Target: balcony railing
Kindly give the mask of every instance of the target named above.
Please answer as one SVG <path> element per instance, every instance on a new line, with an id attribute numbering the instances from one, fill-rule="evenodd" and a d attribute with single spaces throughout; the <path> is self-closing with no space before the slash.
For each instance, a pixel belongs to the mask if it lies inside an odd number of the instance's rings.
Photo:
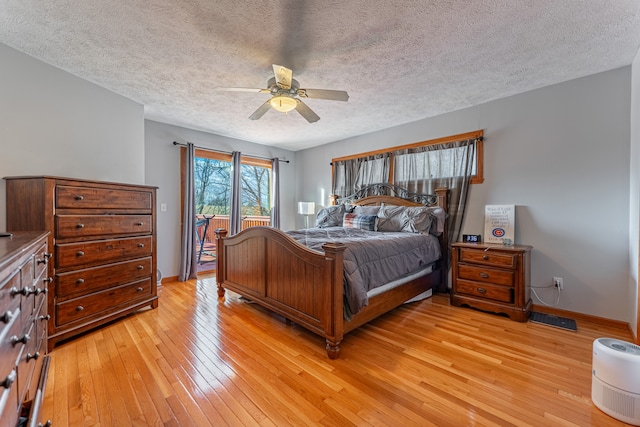
<path id="1" fill-rule="evenodd" d="M 205 242 L 215 242 L 215 229 L 222 228 L 229 230 L 230 226 L 230 220 L 228 215 L 217 215 L 209 220 L 209 224 L 206 235 L 204 239 Z M 270 217 L 266 216 L 243 216 L 242 226 L 242 230 L 255 226 L 270 226 Z M 196 219 L 203 219 L 205 215 L 196 215 Z M 205 216 L 209 217 L 209 214 Z"/>

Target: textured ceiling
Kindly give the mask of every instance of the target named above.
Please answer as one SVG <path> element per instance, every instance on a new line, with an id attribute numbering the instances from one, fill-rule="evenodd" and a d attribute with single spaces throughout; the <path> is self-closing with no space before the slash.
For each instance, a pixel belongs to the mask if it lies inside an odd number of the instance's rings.
<path id="1" fill-rule="evenodd" d="M 274 0 L 249 2 L 237 0 L 0 0 L 0 42 L 143 104 L 147 119 L 173 124 L 258 143 L 297 150 L 395 126 L 556 83 L 631 64 L 640 44 L 640 2 L 636 0 L 439 1 L 413 0 L 368 0 L 332 1 Z M 263 93 L 215 92 L 217 86 L 265 88 L 274 63 L 290 67 L 303 88 L 348 90 L 349 102 L 310 99 L 305 101 L 322 119 L 310 125 L 296 111 L 286 114 L 270 111 L 257 122 L 247 119 L 270 96 Z"/>

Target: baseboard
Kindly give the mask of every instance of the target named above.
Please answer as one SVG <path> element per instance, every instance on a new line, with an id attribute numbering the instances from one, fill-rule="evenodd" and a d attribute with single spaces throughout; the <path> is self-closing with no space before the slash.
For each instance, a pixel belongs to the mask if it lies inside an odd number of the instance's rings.
<path id="1" fill-rule="evenodd" d="M 174 282 L 178 281 L 178 276 L 171 276 L 169 277 L 164 277 L 161 279 L 161 283 L 163 284 L 165 283 Z"/>
<path id="2" fill-rule="evenodd" d="M 532 311 L 549 314 L 561 317 L 574 318 L 572 319 L 585 321 L 604 326 L 615 327 L 629 331 L 632 337 L 633 335 L 629 323 L 627 322 L 579 313 L 541 305 L 534 305 L 532 307 Z"/>

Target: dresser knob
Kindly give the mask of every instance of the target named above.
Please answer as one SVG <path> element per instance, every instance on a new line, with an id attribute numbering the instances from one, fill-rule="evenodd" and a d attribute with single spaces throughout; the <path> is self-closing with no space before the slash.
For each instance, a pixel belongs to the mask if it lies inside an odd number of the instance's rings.
<path id="1" fill-rule="evenodd" d="M 79 222 L 76 226 L 76 228 L 80 229 L 84 228 L 84 224 L 80 223 Z"/>
<path id="2" fill-rule="evenodd" d="M 15 382 L 17 378 L 17 374 L 14 368 L 8 375 L 0 384 L 3 387 L 7 389 L 11 387 L 11 385 Z"/>
<path id="3" fill-rule="evenodd" d="M 17 295 L 21 293 L 22 292 L 15 287 L 12 287 L 9 291 L 11 297 L 15 297 Z"/>
<path id="4" fill-rule="evenodd" d="M 40 321 L 46 321 L 50 320 L 51 316 L 48 314 L 46 315 L 41 315 L 39 318 Z"/>
<path id="5" fill-rule="evenodd" d="M 43 264 L 47 264 L 48 260 L 48 258 L 44 257 L 42 258 L 44 259 L 38 259 L 37 262 L 38 265 Z"/>
<path id="6" fill-rule="evenodd" d="M 30 340 L 30 336 L 28 334 L 24 334 L 23 336 L 19 338 L 16 336 L 15 335 L 10 338 L 11 345 L 14 346 L 19 343 L 25 344 Z"/>
<path id="7" fill-rule="evenodd" d="M 145 223 L 141 222 L 136 222 L 137 227 L 138 226 L 141 226 Z"/>
<path id="8" fill-rule="evenodd" d="M 138 248 L 144 248 L 145 245 L 141 243 L 139 243 L 138 246 Z"/>
<path id="9" fill-rule="evenodd" d="M 143 292 L 144 291 L 143 287 L 138 287 L 137 290 L 139 292 Z"/>
<path id="10" fill-rule="evenodd" d="M 144 268 L 144 266 L 142 265 L 138 265 L 137 268 L 139 270 L 143 270 Z"/>
<path id="11" fill-rule="evenodd" d="M 81 257 L 85 255 L 85 252 L 83 251 L 77 251 L 76 254 L 76 256 Z"/>
<path id="12" fill-rule="evenodd" d="M 84 284 L 85 280 L 81 278 L 80 278 L 76 280 L 76 284 Z"/>
<path id="13" fill-rule="evenodd" d="M 479 273 L 479 276 L 483 278 L 489 278 L 489 274 L 482 272 L 483 273 Z"/>
<path id="14" fill-rule="evenodd" d="M 27 353 L 26 358 L 26 362 L 28 362 L 31 360 L 37 360 L 40 356 L 40 352 L 35 352 L 33 355 L 29 353 Z"/>
<path id="15" fill-rule="evenodd" d="M 77 312 L 80 312 L 84 310 L 84 307 L 80 305 L 81 306 L 77 306 L 76 309 Z"/>
<path id="16" fill-rule="evenodd" d="M 485 294 L 486 293 L 486 289 L 482 288 L 477 288 L 477 292 L 481 294 Z"/>
<path id="17" fill-rule="evenodd" d="M 44 256 L 44 258 L 48 259 L 47 260 L 52 257 L 52 253 L 45 253 Z"/>
<path id="18" fill-rule="evenodd" d="M 484 255 L 483 258 L 483 260 L 489 260 L 489 256 L 488 255 Z"/>
<path id="19" fill-rule="evenodd" d="M 75 200 L 80 201 L 84 199 L 84 196 L 80 195 L 76 195 L 75 198 Z"/>
<path id="20" fill-rule="evenodd" d="M 45 283 L 51 283 L 53 280 L 53 278 L 49 277 L 45 277 L 47 278 L 44 278 L 41 280 Z"/>
<path id="21" fill-rule="evenodd" d="M 5 313 L 0 316 L 0 321 L 1 321 L 6 324 L 8 324 L 11 320 L 13 316 L 13 313 L 10 311 L 6 311 Z"/>
<path id="22" fill-rule="evenodd" d="M 52 426 L 52 422 L 51 420 L 47 420 L 45 424 L 39 423 L 38 422 L 38 427 L 50 427 Z"/>

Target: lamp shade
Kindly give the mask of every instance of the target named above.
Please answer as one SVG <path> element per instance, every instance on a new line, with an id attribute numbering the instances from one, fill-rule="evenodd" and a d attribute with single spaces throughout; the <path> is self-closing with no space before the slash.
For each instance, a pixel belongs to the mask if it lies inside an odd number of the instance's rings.
<path id="1" fill-rule="evenodd" d="M 313 202 L 298 202 L 298 213 L 304 215 L 314 215 L 315 213 L 315 203 Z"/>

